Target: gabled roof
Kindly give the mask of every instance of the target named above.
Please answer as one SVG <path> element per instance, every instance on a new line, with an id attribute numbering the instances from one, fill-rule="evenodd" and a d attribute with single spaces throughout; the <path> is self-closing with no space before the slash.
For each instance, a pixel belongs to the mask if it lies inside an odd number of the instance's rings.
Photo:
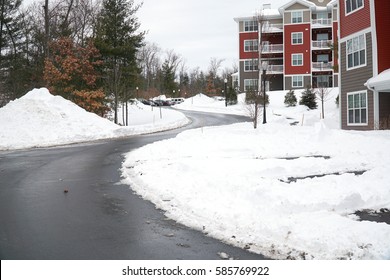
<path id="1" fill-rule="evenodd" d="M 311 9 L 315 9 L 317 6 L 313 3 L 308 1 L 302 0 L 292 0 L 279 8 L 279 11 L 282 15 L 286 9 L 291 6 L 297 3 L 305 6 Z"/>

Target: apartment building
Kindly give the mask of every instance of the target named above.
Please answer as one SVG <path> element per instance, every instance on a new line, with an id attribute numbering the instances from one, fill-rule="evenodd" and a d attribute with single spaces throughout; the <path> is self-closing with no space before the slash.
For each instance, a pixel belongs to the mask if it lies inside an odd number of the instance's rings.
<path id="1" fill-rule="evenodd" d="M 337 0 L 294 0 L 276 9 L 272 9 L 270 4 L 263 5 L 262 9 L 250 16 L 235 18 L 239 31 L 239 62 L 238 85 L 240 91 L 246 91 L 250 89 L 258 89 L 259 81 L 263 79 L 262 75 L 263 71 L 259 71 L 259 67 L 266 69 L 266 90 L 301 89 L 309 85 L 316 87 L 334 87 L 338 86 L 337 54 L 333 51 L 333 46 L 337 46 L 338 22 Z"/>
<path id="2" fill-rule="evenodd" d="M 339 47 L 340 59 L 340 93 L 341 127 L 343 129 L 365 130 L 380 129 L 390 129 L 390 34 L 388 31 L 390 24 L 390 1 L 378 0 L 339 0 L 339 17 L 340 43 Z"/>

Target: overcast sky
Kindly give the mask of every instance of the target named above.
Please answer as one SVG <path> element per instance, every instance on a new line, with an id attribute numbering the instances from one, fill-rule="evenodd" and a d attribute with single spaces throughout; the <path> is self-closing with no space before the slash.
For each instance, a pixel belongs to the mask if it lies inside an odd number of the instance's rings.
<path id="1" fill-rule="evenodd" d="M 263 4 L 271 3 L 272 8 L 278 8 L 290 1 L 288 0 L 143 0 L 144 3 L 137 15 L 141 23 L 141 29 L 149 31 L 146 37 L 147 41 L 156 43 L 163 49 L 173 49 L 185 59 L 187 67 L 191 69 L 199 66 L 201 70 L 206 71 L 211 57 L 215 57 L 221 59 L 226 59 L 222 67 L 231 67 L 235 61 L 238 65 L 238 27 L 233 18 L 243 16 L 251 16 L 256 9 L 260 9 Z M 142 0 L 136 0 L 137 4 Z"/>

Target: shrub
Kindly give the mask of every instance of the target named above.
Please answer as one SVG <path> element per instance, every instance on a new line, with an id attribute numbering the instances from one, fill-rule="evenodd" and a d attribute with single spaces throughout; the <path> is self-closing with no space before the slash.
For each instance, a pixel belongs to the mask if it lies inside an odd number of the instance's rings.
<path id="1" fill-rule="evenodd" d="M 293 90 L 291 90 L 287 93 L 286 93 L 284 101 L 284 104 L 288 107 L 296 106 L 297 104 L 297 99 L 295 94 Z"/>

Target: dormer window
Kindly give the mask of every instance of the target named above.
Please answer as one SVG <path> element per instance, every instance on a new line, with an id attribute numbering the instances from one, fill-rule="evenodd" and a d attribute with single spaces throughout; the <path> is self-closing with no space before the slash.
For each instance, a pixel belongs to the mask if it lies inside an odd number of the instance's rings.
<path id="1" fill-rule="evenodd" d="M 292 17 L 292 23 L 302 23 L 303 21 L 303 12 L 301 11 L 294 11 L 291 13 Z"/>
<path id="2" fill-rule="evenodd" d="M 258 22 L 256 21 L 245 21 L 244 24 L 244 31 L 247 32 L 253 32 L 258 31 Z"/>

